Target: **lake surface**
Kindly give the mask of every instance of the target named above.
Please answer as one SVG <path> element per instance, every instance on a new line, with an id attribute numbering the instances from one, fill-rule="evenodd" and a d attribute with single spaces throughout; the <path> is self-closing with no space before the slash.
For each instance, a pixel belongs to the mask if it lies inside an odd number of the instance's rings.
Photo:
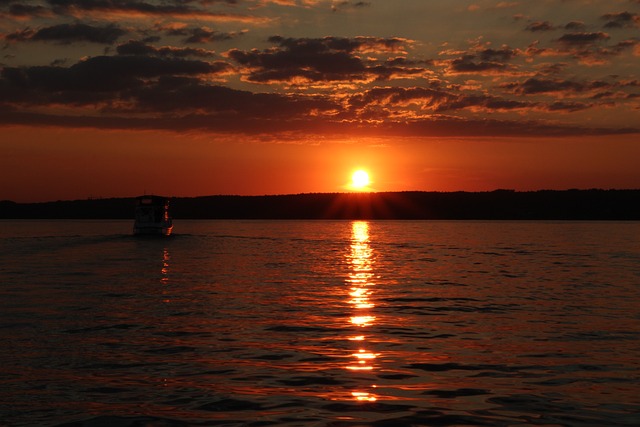
<path id="1" fill-rule="evenodd" d="M 141 239 L 130 236 L 131 221 L 0 221 L 0 425 L 13 426 L 447 426 L 470 425 L 511 426 L 640 426 L 640 222 L 268 221 L 175 221 L 175 236 L 167 239 Z"/>

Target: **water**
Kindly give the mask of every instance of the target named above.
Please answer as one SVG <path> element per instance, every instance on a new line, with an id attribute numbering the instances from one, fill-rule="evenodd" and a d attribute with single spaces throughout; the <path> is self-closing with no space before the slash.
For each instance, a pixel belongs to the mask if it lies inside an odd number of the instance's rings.
<path id="1" fill-rule="evenodd" d="M 0 221 L 0 426 L 403 426 L 407 425 L 584 426 L 638 426 L 640 415 L 640 223 L 624 222 L 176 221 L 174 238 L 144 239 L 130 237 L 130 221 Z"/>

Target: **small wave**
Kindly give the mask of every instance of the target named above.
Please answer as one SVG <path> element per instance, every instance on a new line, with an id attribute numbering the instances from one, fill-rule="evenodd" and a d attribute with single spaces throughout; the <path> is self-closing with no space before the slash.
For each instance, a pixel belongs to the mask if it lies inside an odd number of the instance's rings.
<path id="1" fill-rule="evenodd" d="M 429 390 L 421 394 L 428 395 L 432 395 L 441 398 L 450 398 L 463 397 L 483 395 L 491 394 L 491 391 L 485 389 L 465 388 L 459 388 L 461 389 L 447 390 L 439 389 Z"/>
<path id="2" fill-rule="evenodd" d="M 130 417 L 108 416 L 100 416 L 95 418 L 55 425 L 54 427 L 103 427 L 107 426 L 112 427 L 188 427 L 191 425 L 181 421 L 163 418 L 153 417 Z"/>
<path id="3" fill-rule="evenodd" d="M 251 401 L 231 398 L 227 398 L 202 405 L 197 408 L 198 410 L 209 411 L 223 412 L 246 411 L 256 411 L 265 409 L 263 405 L 259 403 Z"/>

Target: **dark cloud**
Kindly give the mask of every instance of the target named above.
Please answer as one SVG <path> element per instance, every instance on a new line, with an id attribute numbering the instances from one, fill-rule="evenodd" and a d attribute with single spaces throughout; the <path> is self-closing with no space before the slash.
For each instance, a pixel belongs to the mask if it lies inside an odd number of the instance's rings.
<path id="1" fill-rule="evenodd" d="M 397 78 L 401 78 L 405 77 L 409 78 L 418 77 L 423 77 L 426 71 L 425 67 L 432 65 L 433 61 L 414 61 L 399 57 L 400 58 L 391 58 L 378 65 L 373 65 L 369 66 L 368 71 L 371 75 L 375 76 L 377 81 L 385 81 Z"/>
<path id="2" fill-rule="evenodd" d="M 173 4 L 169 3 L 165 3 L 157 4 L 149 2 L 132 0 L 46 0 L 57 14 L 72 14 L 75 10 L 92 11 L 115 11 L 117 10 L 147 14 L 168 15 L 179 15 L 194 12 L 192 8 L 186 4 L 177 2 Z"/>
<path id="3" fill-rule="evenodd" d="M 0 116 L 0 124 L 16 124 L 32 126 L 50 126 L 83 128 L 142 130 L 160 130 L 179 131 L 197 130 L 213 132 L 230 132 L 248 135 L 276 135 L 285 132 L 289 135 L 299 134 L 305 136 L 312 132 L 321 132 L 326 135 L 412 136 L 444 137 L 457 136 L 556 136 L 597 135 L 635 133 L 640 129 L 632 128 L 602 128 L 552 124 L 541 121 L 518 121 L 487 119 L 469 119 L 438 115 L 428 119 L 393 121 L 381 123 L 354 121 L 328 121 L 310 117 L 293 120 L 279 120 L 272 118 L 237 117 L 232 121 L 228 115 L 212 115 L 203 113 L 159 118 L 124 115 L 102 115 L 98 116 L 82 115 L 61 115 L 5 110 Z"/>
<path id="4" fill-rule="evenodd" d="M 41 5 L 33 5 L 18 3 L 11 3 L 8 12 L 10 16 L 23 18 L 26 17 L 36 17 L 45 16 L 50 13 L 49 9 Z"/>
<path id="5" fill-rule="evenodd" d="M 458 100 L 458 96 L 445 91 L 433 88 L 414 87 L 412 88 L 388 87 L 384 88 L 373 88 L 361 94 L 356 94 L 350 98 L 349 104 L 352 109 L 359 110 L 367 107 L 376 106 L 406 106 L 414 104 L 437 111 L 441 106 Z"/>
<path id="6" fill-rule="evenodd" d="M 249 52 L 233 49 L 227 53 L 231 59 L 248 68 L 249 72 L 249 80 L 256 82 L 292 81 L 297 78 L 303 78 L 308 81 L 316 82 L 321 81 L 339 81 L 344 80 L 348 81 L 363 80 L 366 76 L 366 67 L 360 59 L 343 52 L 330 52 L 314 53 L 310 52 L 306 54 L 294 53 L 288 50 L 282 51 L 261 51 L 254 50 Z"/>
<path id="7" fill-rule="evenodd" d="M 478 50 L 476 54 L 479 56 L 482 61 L 500 61 L 505 62 L 510 60 L 518 55 L 518 51 L 515 50 L 508 47 L 503 47 L 500 49 L 494 49 L 490 48 L 482 49 Z"/>
<path id="8" fill-rule="evenodd" d="M 631 28 L 640 26 L 640 15 L 634 13 L 626 12 L 613 13 L 609 13 L 602 16 L 601 19 L 608 21 L 604 24 L 604 28 L 610 29 Z"/>
<path id="9" fill-rule="evenodd" d="M 403 51 L 410 42 L 407 39 L 395 37 L 390 38 L 372 37 L 356 37 L 352 38 L 336 37 L 312 38 L 287 38 L 280 36 L 271 36 L 269 41 L 289 50 L 303 53 L 306 51 L 313 51 L 319 53 L 326 51 L 333 51 L 349 53 L 360 52 L 394 52 Z"/>
<path id="10" fill-rule="evenodd" d="M 535 104 L 523 101 L 506 99 L 498 97 L 483 94 L 481 95 L 470 95 L 462 96 L 455 102 L 449 104 L 445 104 L 441 109 L 443 111 L 465 109 L 480 109 L 493 112 L 526 109 L 531 109 Z"/>
<path id="11" fill-rule="evenodd" d="M 172 112 L 199 112 L 218 117 L 223 116 L 240 121 L 244 119 L 273 119 L 290 121 L 307 117 L 312 111 L 319 112 L 333 111 L 339 108 L 336 103 L 323 97 L 313 96 L 254 93 L 247 91 L 237 90 L 222 86 L 205 84 L 197 78 L 183 77 L 178 78 L 169 76 L 160 78 L 155 84 L 141 86 L 130 94 L 135 101 L 135 111 Z"/>
<path id="12" fill-rule="evenodd" d="M 448 66 L 446 72 L 450 74 L 508 74 L 514 72 L 515 68 L 507 63 L 520 54 L 518 50 L 505 46 L 498 49 L 490 48 L 482 46 L 475 46 L 466 52 L 454 51 L 444 51 L 439 54 L 444 55 L 449 55 L 453 54 L 462 56 L 442 62 Z"/>
<path id="13" fill-rule="evenodd" d="M 268 93 L 254 93 L 211 84 L 194 76 L 161 75 L 156 79 L 148 81 L 139 80 L 115 86 L 101 81 L 92 86 L 85 80 L 78 83 L 78 73 L 73 70 L 49 67 L 38 69 L 32 67 L 27 69 L 4 69 L 0 78 L 0 97 L 5 103 L 0 123 L 20 123 L 25 119 L 35 126 L 43 124 L 61 126 L 73 126 L 107 128 L 152 129 L 205 129 L 215 131 L 231 131 L 251 134 L 272 131 L 287 131 L 307 129 L 316 122 L 323 123 L 325 119 L 313 118 L 336 111 L 340 106 L 328 98 L 319 96 L 287 95 Z M 29 102 L 33 105 L 46 105 L 64 102 L 69 105 L 82 105 L 92 102 L 103 104 L 95 116 L 50 116 L 45 114 L 29 113 L 13 108 L 7 108 L 7 100 L 18 106 Z M 12 98 L 7 86 L 12 86 L 16 89 Z M 138 75 L 150 76 L 150 71 L 140 71 Z"/>
<path id="14" fill-rule="evenodd" d="M 225 72 L 230 65 L 222 62 L 211 63 L 202 61 L 168 58 L 160 58 L 145 56 L 97 56 L 81 61 L 70 67 L 43 66 L 21 67 L 5 67 L 0 74 L 0 98 L 5 102 L 26 105 L 40 105 L 52 103 L 71 104 L 89 104 L 100 101 L 119 101 L 122 91 L 130 91 L 145 85 L 149 81 L 163 76 L 186 75 L 206 75 Z"/>
<path id="15" fill-rule="evenodd" d="M 555 28 L 550 22 L 546 21 L 537 21 L 529 24 L 525 29 L 532 32 L 541 32 L 554 30 Z"/>
<path id="16" fill-rule="evenodd" d="M 442 113 L 466 110 L 500 112 L 519 110 L 533 110 L 553 112 L 572 112 L 588 108 L 590 104 L 556 101 L 549 104 L 501 98 L 493 95 L 460 92 L 454 87 L 446 89 L 437 80 L 424 87 L 401 88 L 397 87 L 375 88 L 348 97 L 344 104 L 330 96 L 268 93 L 254 93 L 211 84 L 202 76 L 220 71 L 216 65 L 200 61 L 190 61 L 133 55 L 89 58 L 70 67 L 5 67 L 0 76 L 0 96 L 5 106 L 0 123 L 21 123 L 105 128 L 186 130 L 190 129 L 251 134 L 270 132 L 321 132 L 352 133 L 363 132 L 363 125 L 370 132 L 393 135 L 482 135 L 582 133 L 590 130 L 546 125 L 542 122 L 520 123 L 504 121 L 471 120 L 451 117 L 443 118 Z M 97 104 L 96 115 L 53 116 L 8 108 L 12 106 L 62 104 L 76 106 Z M 554 81 L 556 89 L 578 91 L 583 85 Z M 547 92 L 552 89 L 547 82 Z"/>
<path id="17" fill-rule="evenodd" d="M 579 111 L 587 109 L 593 107 L 593 104 L 589 104 L 578 102 L 572 102 L 556 101 L 546 106 L 546 110 L 550 112 L 559 112 L 557 111 L 572 112 Z"/>
<path id="18" fill-rule="evenodd" d="M 518 94 L 526 95 L 545 94 L 554 93 L 554 94 L 571 92 L 576 93 L 587 91 L 597 90 L 611 87 L 611 84 L 604 81 L 598 80 L 587 82 L 579 82 L 570 80 L 556 79 L 530 78 L 521 83 L 513 83 L 502 86 L 507 88 Z"/>
<path id="19" fill-rule="evenodd" d="M 347 1 L 343 1 L 333 2 L 331 7 L 334 12 L 340 11 L 341 10 L 362 8 L 371 6 L 371 3 L 367 1 Z"/>
<path id="20" fill-rule="evenodd" d="M 540 75 L 558 75 L 562 73 L 566 68 L 568 64 L 564 62 L 560 63 L 552 63 L 544 64 L 538 68 L 537 73 Z"/>
<path id="21" fill-rule="evenodd" d="M 4 37 L 8 41 L 50 41 L 65 44 L 70 44 L 78 42 L 87 42 L 103 44 L 112 44 L 127 32 L 114 24 L 100 27 L 79 23 L 74 24 L 63 24 L 42 28 L 38 30 L 27 29 L 8 34 Z"/>
<path id="22" fill-rule="evenodd" d="M 601 32 L 578 32 L 576 33 L 567 33 L 560 37 L 557 41 L 564 45 L 579 46 L 593 45 L 595 43 L 608 40 L 611 38 L 607 33 Z"/>
<path id="23" fill-rule="evenodd" d="M 196 18 L 200 20 L 213 20 L 259 22 L 266 22 L 267 19 L 250 15 L 223 13 L 210 11 L 209 5 L 216 3 L 225 3 L 234 4 L 236 1 L 220 1 L 210 0 L 197 2 L 193 1 L 168 0 L 164 1 L 116 0 L 45 0 L 50 7 L 51 13 L 62 16 L 72 16 L 76 18 L 82 18 L 87 16 L 102 19 L 106 17 L 120 16 L 133 18 L 150 17 L 187 18 Z"/>
<path id="24" fill-rule="evenodd" d="M 184 43 L 191 44 L 225 41 L 233 39 L 244 34 L 246 32 L 221 32 L 205 27 L 195 27 L 193 28 L 171 28 L 166 31 L 167 35 L 174 36 L 180 36 L 184 37 Z"/>
<path id="25" fill-rule="evenodd" d="M 216 41 L 221 41 L 230 40 L 234 38 L 238 35 L 244 33 L 236 33 L 222 32 L 212 31 L 202 28 L 192 29 L 191 35 L 187 37 L 183 42 L 192 44 L 199 43 L 204 43 Z"/>
<path id="26" fill-rule="evenodd" d="M 184 48 L 169 46 L 159 47 L 155 47 L 142 41 L 129 40 L 128 42 L 117 46 L 117 53 L 120 55 L 142 55 L 168 57 L 215 57 L 215 52 L 204 49 Z"/>
<path id="27" fill-rule="evenodd" d="M 452 60 L 448 70 L 451 73 L 458 73 L 462 74 L 467 73 L 491 74 L 507 72 L 510 69 L 507 64 L 502 62 L 490 61 L 477 61 L 477 55 L 465 55 L 465 56 Z"/>
<path id="28" fill-rule="evenodd" d="M 5 105 L 28 106 L 59 104 L 78 106 L 99 104 L 102 113 L 115 114 L 126 113 L 134 115 L 148 113 L 174 113 L 180 117 L 186 114 L 205 114 L 212 117 L 234 118 L 240 128 L 242 120 L 291 119 L 308 116 L 312 111 L 319 112 L 337 109 L 335 102 L 322 97 L 251 93 L 208 83 L 200 77 L 227 71 L 229 65 L 222 62 L 211 63 L 200 61 L 133 55 L 111 57 L 105 56 L 90 58 L 67 68 L 50 66 L 32 67 L 5 67 L 0 74 L 0 97 Z M 149 46 L 136 45 L 139 50 L 146 50 Z M 135 46 L 127 43 L 125 50 Z"/>
<path id="29" fill-rule="evenodd" d="M 542 56 L 551 57 L 570 56 L 577 59 L 581 63 L 591 65 L 597 64 L 600 65 L 607 63 L 611 58 L 621 55 L 634 48 L 640 44 L 640 40 L 636 39 L 629 39 L 621 41 L 613 45 L 608 45 L 604 42 L 610 39 L 609 35 L 605 33 L 572 33 L 565 35 L 556 41 L 557 43 L 555 47 L 540 47 L 540 42 L 536 41 L 529 46 L 524 52 L 528 57 Z M 604 43 L 596 43 L 600 41 Z"/>
<path id="30" fill-rule="evenodd" d="M 515 85 L 515 91 L 516 93 L 528 95 L 544 93 L 553 93 L 569 91 L 579 91 L 583 89 L 583 85 L 572 81 L 553 79 L 530 78 L 521 84 Z"/>
<path id="31" fill-rule="evenodd" d="M 319 39 L 305 38 L 300 39 L 275 36 L 268 39 L 279 46 L 261 51 L 256 49 L 249 51 L 233 49 L 226 53 L 229 57 L 247 69 L 249 80 L 257 82 L 289 82 L 301 79 L 312 82 L 353 81 L 384 79 L 401 74 L 414 75 L 423 70 L 414 68 L 403 68 L 400 63 L 374 62 L 360 58 L 356 53 L 397 52 L 408 42 L 404 39 L 394 38 L 389 39 L 369 37 L 344 38 L 328 37 Z"/>
<path id="32" fill-rule="evenodd" d="M 492 111 L 505 111 L 532 108 L 536 105 L 527 101 L 511 100 L 484 94 L 474 94 L 456 93 L 452 91 L 443 90 L 436 87 L 430 88 L 423 88 L 419 87 L 407 88 L 389 87 L 391 88 L 376 88 L 354 96 L 350 99 L 349 103 L 351 110 L 360 116 L 369 114 L 373 110 L 387 109 L 387 116 L 391 116 L 391 110 L 404 109 L 403 116 L 408 117 L 418 117 L 429 116 L 435 113 L 451 112 L 466 109 Z"/>
<path id="33" fill-rule="evenodd" d="M 640 40 L 632 39 L 620 41 L 613 46 L 603 47 L 598 47 L 590 49 L 577 50 L 574 55 L 582 61 L 586 63 L 602 64 L 610 59 L 610 58 L 622 55 L 627 51 L 634 48 L 640 44 Z"/>
<path id="34" fill-rule="evenodd" d="M 581 31 L 585 29 L 586 27 L 584 23 L 580 21 L 571 21 L 564 26 L 564 29 L 572 31 Z"/>
<path id="35" fill-rule="evenodd" d="M 152 1 L 129 0 L 45 0 L 35 5 L 9 0 L 2 0 L 0 5 L 7 4 L 9 16 L 24 18 L 56 15 L 71 16 L 77 16 L 83 13 L 116 13 L 132 15 L 183 16 L 199 15 L 203 18 L 209 16 L 225 16 L 222 14 L 213 14 L 207 11 L 206 6 L 216 3 L 238 4 L 236 0 L 211 0 L 201 1 L 179 0 Z M 203 7 L 199 8 L 191 7 L 192 3 Z"/>

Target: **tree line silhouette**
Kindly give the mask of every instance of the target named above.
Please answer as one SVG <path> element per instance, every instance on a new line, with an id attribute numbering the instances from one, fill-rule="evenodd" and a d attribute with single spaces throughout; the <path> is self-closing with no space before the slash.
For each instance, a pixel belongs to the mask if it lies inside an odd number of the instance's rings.
<path id="1" fill-rule="evenodd" d="M 477 219 L 530 220 L 640 220 L 640 190 L 593 190 L 545 190 L 529 192 L 518 192 L 511 190 L 498 190 L 487 192 L 417 192 L 337 193 L 312 193 L 285 195 L 247 196 L 222 195 L 195 197 L 172 197 L 170 205 L 172 216 L 177 219 Z M 85 219 L 133 219 L 134 198 L 110 198 L 33 203 L 0 202 L 0 218 Z"/>

